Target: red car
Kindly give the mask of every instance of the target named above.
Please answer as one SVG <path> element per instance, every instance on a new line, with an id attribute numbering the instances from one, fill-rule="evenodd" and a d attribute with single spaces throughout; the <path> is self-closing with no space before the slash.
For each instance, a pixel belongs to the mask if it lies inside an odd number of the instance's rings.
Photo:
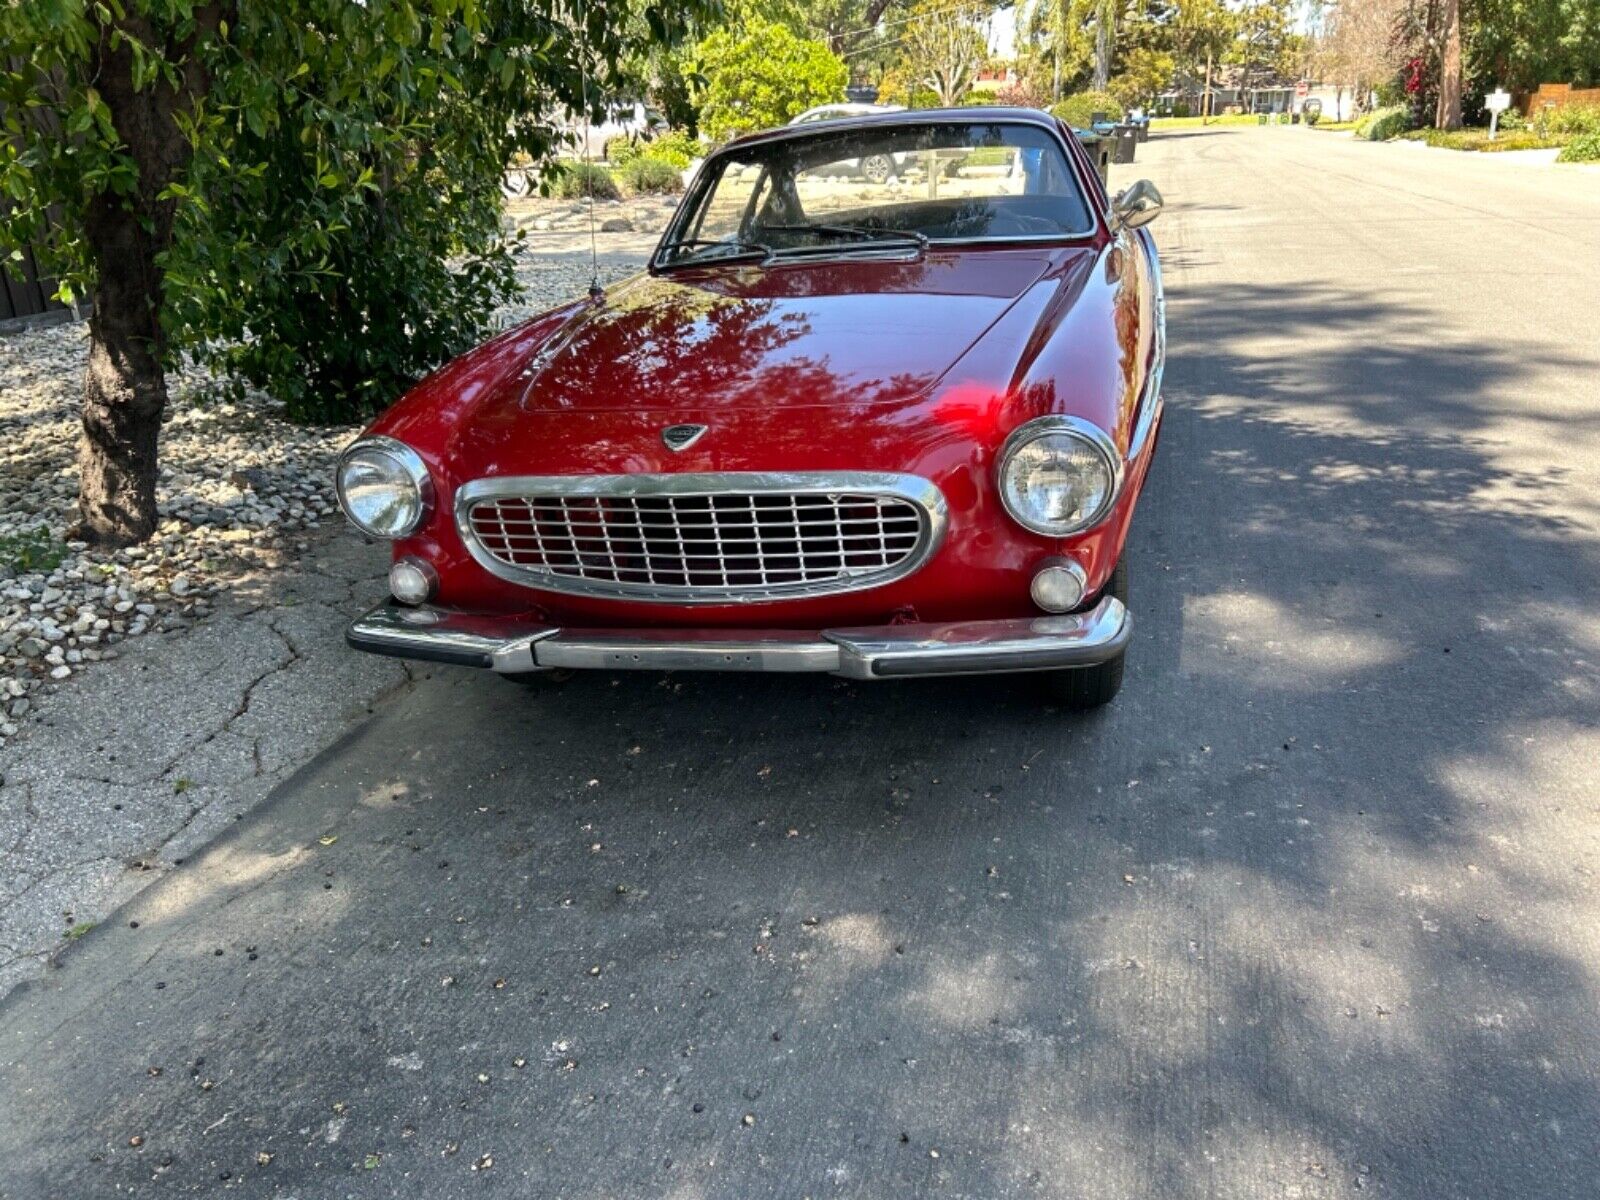
<path id="1" fill-rule="evenodd" d="M 1102 705 L 1118 691 L 1130 629 L 1123 548 L 1160 428 L 1164 309 L 1156 249 L 1144 226 L 1160 212 L 1160 194 L 1141 181 L 1111 201 L 1071 129 L 1035 109 L 969 108 L 874 115 L 755 133 L 708 157 L 642 274 L 503 333 L 425 379 L 344 452 L 337 471 L 341 505 L 358 529 L 393 543 L 392 599 L 351 624 L 347 640 L 359 650 L 488 668 L 513 677 L 562 668 L 827 672 L 860 679 L 1039 671 L 1068 706 Z M 880 182 L 844 166 L 879 154 L 905 165 Z"/>

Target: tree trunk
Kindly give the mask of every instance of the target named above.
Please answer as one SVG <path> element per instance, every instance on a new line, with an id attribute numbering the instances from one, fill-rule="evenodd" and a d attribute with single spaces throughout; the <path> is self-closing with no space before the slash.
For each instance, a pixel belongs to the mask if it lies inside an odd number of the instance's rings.
<path id="1" fill-rule="evenodd" d="M 1443 11 L 1444 36 L 1441 57 L 1440 80 L 1435 122 L 1438 129 L 1455 130 L 1462 126 L 1461 100 L 1463 67 L 1462 62 L 1460 8 L 1459 0 L 1444 0 Z"/>
<path id="2" fill-rule="evenodd" d="M 163 362 L 166 347 L 160 322 L 164 282 L 157 256 L 171 244 L 175 214 L 174 201 L 159 196 L 188 166 L 191 151 L 177 118 L 207 92 L 210 82 L 193 51 L 197 36 L 215 31 L 223 13 L 220 4 L 196 8 L 193 23 L 181 45 L 164 45 L 160 33 L 142 16 L 130 15 L 101 26 L 90 64 L 100 94 L 138 174 L 132 194 L 103 192 L 89 198 L 82 226 L 95 274 L 79 453 L 79 521 L 72 535 L 94 544 L 121 546 L 146 540 L 156 529 L 157 443 L 167 396 Z M 132 41 L 162 49 L 164 58 L 179 64 L 176 87 L 163 80 L 135 85 L 133 46 Z"/>
<path id="3" fill-rule="evenodd" d="M 167 393 L 161 354 L 159 273 L 149 235 L 116 196 L 102 196 L 92 203 L 84 227 L 97 264 L 79 446 L 80 522 L 73 535 L 100 545 L 129 545 L 148 539 L 156 529 L 157 442 Z"/>
<path id="4" fill-rule="evenodd" d="M 1095 60 L 1092 87 L 1094 91 L 1105 91 L 1108 85 L 1113 48 L 1114 0 L 1100 0 L 1096 20 L 1096 37 Z"/>
<path id="5" fill-rule="evenodd" d="M 1202 125 L 1208 123 L 1211 106 L 1211 84 L 1213 69 L 1213 53 L 1208 50 L 1206 59 L 1205 78 L 1201 107 Z"/>

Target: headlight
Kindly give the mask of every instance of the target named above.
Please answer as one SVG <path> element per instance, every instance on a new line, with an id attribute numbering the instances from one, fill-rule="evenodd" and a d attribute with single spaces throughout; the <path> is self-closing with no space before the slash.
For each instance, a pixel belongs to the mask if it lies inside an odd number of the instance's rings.
<path id="1" fill-rule="evenodd" d="M 383 436 L 358 440 L 344 451 L 337 466 L 336 489 L 341 507 L 351 522 L 370 536 L 388 539 L 403 538 L 420 527 L 432 503 L 432 484 L 425 465 L 415 451 L 400 442 Z"/>
<path id="2" fill-rule="evenodd" d="M 1029 421 L 1014 431 L 1003 446 L 999 461 L 998 485 L 1004 506 L 1013 519 L 1032 532 L 1058 537 L 1082 531 L 1104 518 L 1116 496 L 1123 468 L 1120 454 L 1108 435 L 1093 424 L 1075 417 L 1050 416 Z"/>

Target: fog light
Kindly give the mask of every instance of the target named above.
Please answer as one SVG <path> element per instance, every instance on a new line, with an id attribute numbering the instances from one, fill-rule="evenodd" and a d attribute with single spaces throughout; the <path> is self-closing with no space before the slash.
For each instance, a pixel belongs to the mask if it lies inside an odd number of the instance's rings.
<path id="1" fill-rule="evenodd" d="M 1077 562 L 1057 560 L 1040 568 L 1032 580 L 1030 591 L 1035 604 L 1044 611 L 1054 613 L 1070 612 L 1081 604 L 1087 590 L 1087 575 Z"/>
<path id="2" fill-rule="evenodd" d="M 401 603 L 411 605 L 423 604 L 433 596 L 438 582 L 437 574 L 430 564 L 416 559 L 407 558 L 396 561 L 391 568 L 389 575 L 389 585 L 392 596 Z"/>

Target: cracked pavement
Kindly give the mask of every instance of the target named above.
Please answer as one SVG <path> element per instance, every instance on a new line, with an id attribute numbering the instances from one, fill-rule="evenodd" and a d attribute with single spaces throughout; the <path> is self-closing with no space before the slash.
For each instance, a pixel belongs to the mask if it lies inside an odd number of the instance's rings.
<path id="1" fill-rule="evenodd" d="M 351 615 L 383 593 L 384 549 L 362 544 L 341 527 L 311 541 L 311 549 L 278 574 L 253 577 L 238 584 L 215 615 L 194 627 L 138 640 L 87 678 L 42 700 L 28 732 L 0 753 L 0 997 L 22 980 L 37 977 L 66 945 L 233 823 L 409 675 L 403 663 L 346 652 L 342 630 Z"/>

